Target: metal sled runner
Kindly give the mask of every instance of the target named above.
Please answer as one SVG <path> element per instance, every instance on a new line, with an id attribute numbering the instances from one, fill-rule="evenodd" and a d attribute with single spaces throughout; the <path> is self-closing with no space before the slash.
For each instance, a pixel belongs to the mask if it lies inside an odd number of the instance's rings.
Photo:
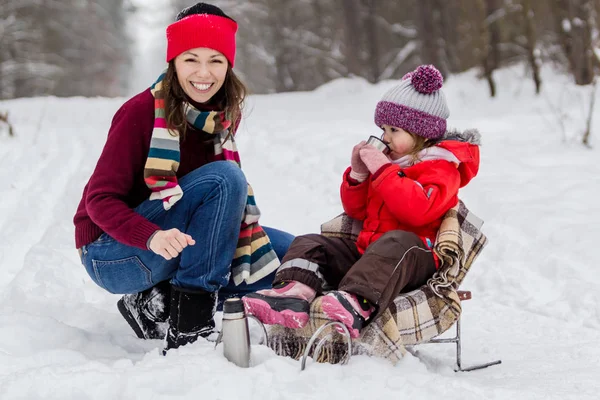
<path id="1" fill-rule="evenodd" d="M 482 364 L 474 365 L 469 367 L 463 368 L 461 354 L 462 347 L 461 338 L 461 316 L 459 316 L 456 322 L 456 335 L 452 338 L 434 338 L 426 342 L 420 344 L 441 343 L 456 343 L 456 363 L 457 367 L 454 371 L 458 372 L 466 372 L 486 368 L 490 366 L 501 364 L 501 360 L 498 360 Z M 470 300 L 472 296 L 470 291 L 457 291 L 458 294 L 461 301 Z"/>
<path id="2" fill-rule="evenodd" d="M 463 367 L 462 362 L 461 319 L 460 315 L 456 322 L 456 335 L 451 338 L 434 338 L 416 345 L 427 344 L 456 343 L 456 365 L 455 372 L 465 372 L 482 369 L 491 366 L 501 364 L 501 360 L 498 360 L 482 364 L 479 364 L 467 367 Z M 352 352 L 352 342 L 348 330 L 341 322 L 331 321 L 321 326 L 311 337 L 301 359 L 301 370 L 306 369 L 306 361 L 315 342 L 326 328 L 330 326 L 340 326 L 344 331 L 343 335 L 347 343 L 347 356 L 340 364 L 346 364 L 350 359 Z M 321 349 L 324 343 L 331 338 L 330 334 L 320 339 L 312 355 L 312 359 L 318 359 L 320 354 Z M 472 299 L 472 295 L 470 291 L 457 291 L 461 302 Z"/>

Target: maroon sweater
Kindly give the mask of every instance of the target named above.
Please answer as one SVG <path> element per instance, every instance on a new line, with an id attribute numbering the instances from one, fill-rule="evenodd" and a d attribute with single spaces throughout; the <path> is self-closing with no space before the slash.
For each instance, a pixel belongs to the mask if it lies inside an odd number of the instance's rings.
<path id="1" fill-rule="evenodd" d="M 83 195 L 74 218 L 76 247 L 79 248 L 94 241 L 104 232 L 123 244 L 145 249 L 149 238 L 155 231 L 161 228 L 133 210 L 137 206 L 149 197 L 151 192 L 144 182 L 144 168 L 148 155 L 154 122 L 154 99 L 149 88 L 129 100 L 114 115 L 105 145 L 95 169 L 83 191 Z M 201 131 L 188 127 L 187 133 L 180 143 L 180 164 L 176 174 L 179 178 L 207 163 L 213 161 L 214 153 L 213 136 Z"/>

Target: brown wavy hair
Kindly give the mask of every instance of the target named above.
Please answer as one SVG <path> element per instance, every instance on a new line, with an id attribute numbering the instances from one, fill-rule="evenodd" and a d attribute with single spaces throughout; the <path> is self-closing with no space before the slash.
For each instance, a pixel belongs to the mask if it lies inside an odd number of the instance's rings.
<path id="1" fill-rule="evenodd" d="M 440 141 L 439 139 L 427 139 L 423 137 L 409 132 L 409 134 L 413 137 L 415 141 L 415 145 L 413 149 L 409 154 L 412 158 L 412 162 L 415 163 L 419 161 L 418 153 L 423 150 L 427 148 L 432 147 Z"/>
<path id="2" fill-rule="evenodd" d="M 187 131 L 188 125 L 183 106 L 183 102 L 190 102 L 190 100 L 179 83 L 176 72 L 174 60 L 171 60 L 168 65 L 167 71 L 163 82 L 165 115 L 168 129 L 178 131 L 183 139 Z M 248 93 L 248 89 L 245 85 L 238 77 L 229 65 L 227 71 L 223 85 L 217 93 L 209 100 L 209 105 L 220 111 L 224 111 L 226 116 L 232 123 L 232 129 L 229 134 L 236 134 L 232 131 L 241 117 L 244 101 Z"/>

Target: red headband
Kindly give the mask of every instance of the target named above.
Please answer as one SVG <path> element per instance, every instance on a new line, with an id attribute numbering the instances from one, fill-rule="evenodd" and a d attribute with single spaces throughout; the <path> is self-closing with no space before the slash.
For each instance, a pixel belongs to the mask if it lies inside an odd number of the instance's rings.
<path id="1" fill-rule="evenodd" d="M 211 14 L 193 14 L 173 23 L 167 27 L 167 63 L 174 58 L 185 51 L 195 48 L 203 47 L 213 49 L 222 53 L 227 59 L 233 69 L 236 49 L 235 40 L 235 34 L 237 30 L 237 23 L 231 19 Z"/>

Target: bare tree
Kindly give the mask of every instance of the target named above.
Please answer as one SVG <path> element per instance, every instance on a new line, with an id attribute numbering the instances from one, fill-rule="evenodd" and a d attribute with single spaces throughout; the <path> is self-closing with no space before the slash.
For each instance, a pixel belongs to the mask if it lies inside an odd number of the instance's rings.
<path id="1" fill-rule="evenodd" d="M 552 8 L 558 36 L 576 84 L 581 85 L 586 85 L 592 83 L 594 77 L 593 66 L 593 62 L 595 57 L 592 46 L 592 31 L 590 23 L 594 9 L 594 3 L 590 0 L 556 0 L 553 4 Z"/>
<path id="2" fill-rule="evenodd" d="M 124 92 L 121 80 L 128 60 L 128 41 L 124 32 L 124 19 L 123 0 L 7 0 L 0 5 L 0 74 L 2 78 L 0 97 L 5 98 L 52 94 L 61 96 L 74 95 L 118 95 Z"/>
<path id="3" fill-rule="evenodd" d="M 531 6 L 531 0 L 523 0 L 522 9 L 523 23 L 525 32 L 527 59 L 532 72 L 532 76 L 534 81 L 536 94 L 539 94 L 541 89 L 541 80 L 539 68 L 539 59 L 536 53 L 536 36 L 534 18 L 534 12 Z"/>
<path id="4" fill-rule="evenodd" d="M 14 136 L 14 130 L 12 124 L 9 122 L 8 117 L 8 112 L 1 113 L 0 111 L 0 121 L 8 127 L 8 132 L 9 136 Z"/>
<path id="5" fill-rule="evenodd" d="M 343 17 L 343 30 L 345 39 L 343 43 L 342 51 L 344 55 L 344 61 L 348 70 L 348 74 L 359 76 L 361 76 L 362 68 L 362 64 L 360 54 L 361 47 L 360 32 L 360 3 L 356 0 L 338 0 L 340 5 Z"/>
<path id="6" fill-rule="evenodd" d="M 493 72 L 500 67 L 516 63 L 528 64 L 538 94 L 541 86 L 540 65 L 546 62 L 552 62 L 570 72 L 578 84 L 590 84 L 600 68 L 600 61 L 594 50 L 599 47 L 597 21 L 600 0 L 557 0 L 550 2 L 517 0 L 330 0 L 212 0 L 238 23 L 236 70 L 256 93 L 312 89 L 337 77 L 360 76 L 374 83 L 384 79 L 397 79 L 420 63 L 434 63 L 445 76 L 479 66 L 493 97 L 497 90 Z M 125 92 L 130 42 L 124 29 L 128 0 L 4 0 L 0 5 L 0 98 L 49 94 L 60 95 L 117 95 Z M 180 9 L 196 4 L 196 0 L 171 0 L 173 17 Z"/>
<path id="7" fill-rule="evenodd" d="M 440 35 L 439 39 L 440 45 L 440 50 L 442 53 L 442 61 L 448 73 L 461 71 L 463 70 L 459 47 L 460 38 L 458 26 L 461 14 L 461 8 L 450 2 L 442 0 L 436 0 L 440 15 L 439 23 Z"/>
<path id="8" fill-rule="evenodd" d="M 44 31 L 33 16 L 41 14 L 36 8 L 36 3 L 32 1 L 10 0 L 0 5 L 0 77 L 1 81 L 0 90 L 0 98 L 20 97 L 34 95 L 39 90 L 48 90 L 52 85 L 51 81 L 56 73 L 56 66 L 48 63 L 47 59 L 51 57 L 51 49 L 46 49 L 40 46 L 44 38 Z"/>
<path id="9" fill-rule="evenodd" d="M 482 50 L 481 59 L 483 74 L 488 83 L 491 98 L 496 96 L 496 85 L 493 76 L 494 70 L 498 68 L 500 59 L 499 48 L 500 35 L 498 25 L 498 21 L 501 17 L 503 13 L 503 9 L 499 7 L 498 0 L 486 0 L 477 2 L 485 19 L 481 22 Z"/>
<path id="10" fill-rule="evenodd" d="M 380 62 L 380 46 L 378 38 L 378 27 L 377 23 L 378 15 L 377 10 L 378 0 L 363 0 L 364 7 L 367 9 L 367 15 L 365 19 L 365 31 L 368 44 L 366 48 L 368 54 L 367 59 L 367 64 L 369 69 L 368 74 L 369 81 L 374 83 L 378 81 L 381 73 L 379 64 Z"/>
<path id="11" fill-rule="evenodd" d="M 440 24 L 440 13 L 439 3 L 435 0 L 422 0 L 417 3 L 418 27 L 420 42 L 420 58 L 423 63 L 436 65 L 441 71 L 443 75 L 447 75 L 448 72 L 441 62 L 440 39 L 441 34 L 439 30 Z"/>
<path id="12" fill-rule="evenodd" d="M 582 139 L 582 144 L 587 147 L 591 147 L 590 142 L 592 121 L 594 113 L 594 109 L 595 105 L 597 84 L 597 79 L 595 78 L 591 86 L 590 95 L 590 102 L 587 119 L 586 120 L 586 127 Z"/>
<path id="13" fill-rule="evenodd" d="M 416 64 L 420 62 L 419 57 L 419 50 L 420 44 L 418 28 L 412 14 L 405 11 L 415 9 L 416 5 L 411 2 L 403 1 L 401 2 L 382 2 L 378 3 L 377 14 L 376 18 L 369 19 L 370 23 L 375 23 L 377 30 L 377 37 L 380 71 L 380 75 L 374 80 L 376 81 L 393 78 L 399 78 L 406 72 L 414 68 Z M 368 47 L 372 43 L 367 43 Z"/>

